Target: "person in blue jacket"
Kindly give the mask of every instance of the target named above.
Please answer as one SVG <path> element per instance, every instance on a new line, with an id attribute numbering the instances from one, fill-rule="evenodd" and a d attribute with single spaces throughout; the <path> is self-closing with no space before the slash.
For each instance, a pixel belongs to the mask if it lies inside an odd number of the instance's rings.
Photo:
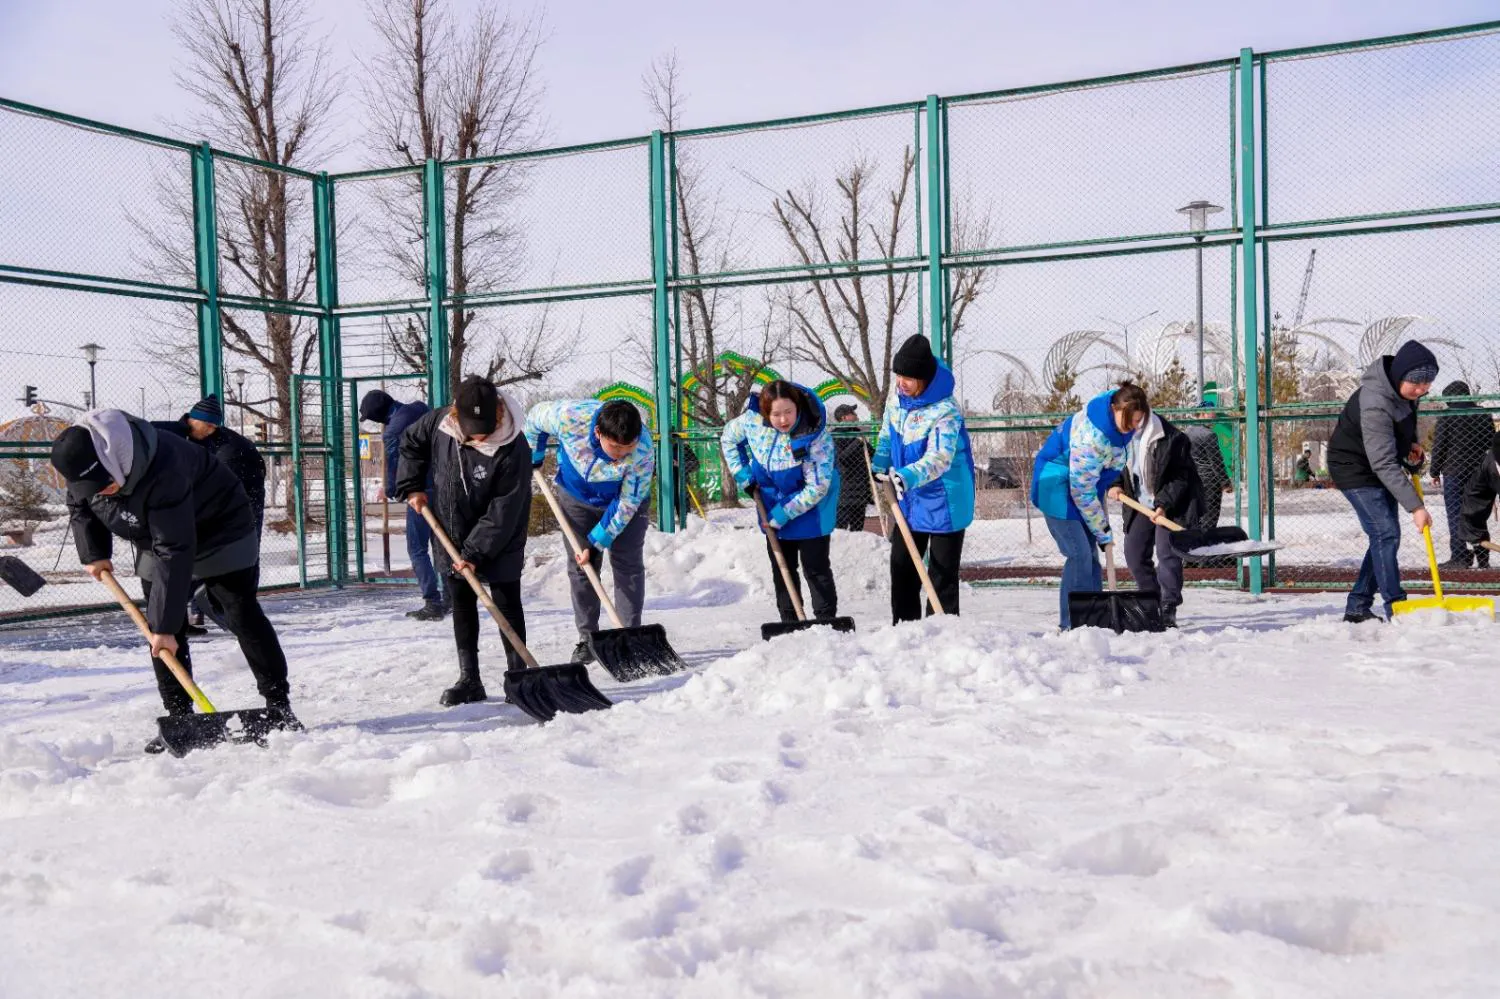
<path id="1" fill-rule="evenodd" d="M 1101 569 L 1096 551 L 1114 542 L 1103 496 L 1118 500 L 1121 491 L 1117 483 L 1126 467 L 1128 444 L 1150 416 L 1149 402 L 1144 389 L 1126 380 L 1117 389 L 1095 396 L 1078 412 L 1068 418 L 1051 433 L 1035 457 L 1030 495 L 1032 504 L 1044 515 L 1047 526 L 1065 559 L 1060 588 L 1060 627 L 1065 630 L 1071 627 L 1068 596 L 1072 592 L 1096 592 L 1102 590 Z"/>
<path id="2" fill-rule="evenodd" d="M 392 497 L 397 479 L 401 437 L 405 430 L 430 411 L 424 402 L 399 403 L 383 390 L 375 389 L 365 394 L 360 403 L 359 412 L 361 420 L 383 425 L 384 471 L 382 497 Z M 447 611 L 443 588 L 434 569 L 430 553 L 433 540 L 429 526 L 420 514 L 408 507 L 406 514 L 405 533 L 408 555 L 424 601 L 422 608 L 407 612 L 405 616 L 424 621 L 437 621 L 443 619 Z"/>
<path id="3" fill-rule="evenodd" d="M 837 617 L 837 590 L 830 562 L 830 538 L 835 526 L 840 487 L 834 444 L 823 403 L 809 388 L 778 379 L 750 397 L 746 412 L 728 423 L 721 434 L 721 450 L 738 487 L 749 496 L 758 493 L 766 509 L 768 523 L 760 526 L 775 532 L 788 565 L 793 585 L 801 589 L 799 569 L 807 576 L 814 619 Z M 782 622 L 798 621 L 790 594 L 775 563 L 767 538 L 778 611 Z"/>
<path id="4" fill-rule="evenodd" d="M 645 596 L 644 544 L 648 526 L 647 510 L 655 471 L 654 440 L 633 403 L 623 399 L 608 400 L 581 399 L 544 402 L 530 408 L 523 430 L 532 449 L 532 468 L 541 468 L 549 440 L 556 439 L 558 503 L 585 550 L 573 554 L 564 538 L 576 630 L 579 638 L 571 661 L 586 664 L 596 659 L 589 636 L 598 629 L 601 601 L 581 567 L 591 563 L 597 574 L 608 551 L 616 608 L 627 627 L 639 627 Z"/>
<path id="5" fill-rule="evenodd" d="M 925 335 L 908 337 L 891 360 L 896 383 L 885 407 L 873 465 L 877 479 L 891 483 L 920 555 L 929 551 L 927 569 L 945 613 L 959 614 L 959 572 L 965 531 L 975 517 L 975 480 L 971 446 L 963 415 L 953 396 L 955 382 L 951 370 L 938 362 Z M 920 619 L 928 608 L 917 569 L 902 538 L 894 538 L 891 556 L 891 598 L 893 623 Z"/>

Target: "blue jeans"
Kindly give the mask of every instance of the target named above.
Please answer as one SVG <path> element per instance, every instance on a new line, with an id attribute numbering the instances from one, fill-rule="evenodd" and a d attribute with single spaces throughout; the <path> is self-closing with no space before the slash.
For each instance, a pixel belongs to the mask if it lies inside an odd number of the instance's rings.
<path id="1" fill-rule="evenodd" d="M 1485 550 L 1477 547 L 1472 552 L 1460 536 L 1462 518 L 1463 496 L 1469 481 L 1475 473 L 1473 469 L 1467 475 L 1443 474 L 1443 495 L 1448 530 L 1450 559 L 1468 561 L 1472 561 L 1475 555 Z"/>
<path id="2" fill-rule="evenodd" d="M 430 549 L 433 538 L 430 526 L 422 515 L 408 507 L 406 514 L 406 543 L 411 566 L 415 574 L 425 602 L 429 604 L 444 604 L 443 593 L 430 556 Z"/>
<path id="3" fill-rule="evenodd" d="M 1047 526 L 1065 559 L 1060 588 L 1060 625 L 1065 630 L 1071 627 L 1068 599 L 1070 592 L 1097 592 L 1102 590 L 1102 574 L 1096 542 L 1089 528 L 1081 521 L 1045 516 Z"/>
<path id="4" fill-rule="evenodd" d="M 1383 487 L 1360 487 L 1341 491 L 1353 506 L 1362 528 L 1371 540 L 1346 604 L 1346 614 L 1358 615 L 1371 612 L 1377 587 L 1384 600 L 1387 619 L 1391 616 L 1393 602 L 1405 599 L 1406 595 L 1400 580 L 1398 553 L 1401 538 L 1400 511 L 1395 497 Z"/>

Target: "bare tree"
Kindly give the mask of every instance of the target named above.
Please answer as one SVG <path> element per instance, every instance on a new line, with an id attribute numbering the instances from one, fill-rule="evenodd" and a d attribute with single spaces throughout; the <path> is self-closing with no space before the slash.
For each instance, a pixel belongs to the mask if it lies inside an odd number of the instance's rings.
<path id="1" fill-rule="evenodd" d="M 869 400 L 874 418 L 879 419 L 891 386 L 891 360 L 898 332 L 921 278 L 909 272 L 898 272 L 893 264 L 877 265 L 853 273 L 825 270 L 805 287 L 786 289 L 780 300 L 795 337 L 792 356 L 810 362 L 846 383 Z M 836 176 L 834 209 L 826 209 L 811 182 L 799 190 L 788 189 L 773 196 L 772 211 L 795 255 L 806 266 L 895 259 L 907 237 L 916 161 L 913 148 L 906 146 L 895 182 L 883 192 L 876 189 L 878 165 L 871 157 L 859 156 Z M 953 268 L 947 305 L 951 333 L 957 337 L 970 306 L 993 284 L 994 272 L 985 268 Z M 978 248 L 990 242 L 991 217 L 966 206 L 955 213 L 952 235 L 955 249 Z"/>
<path id="2" fill-rule="evenodd" d="M 541 19 L 509 17 L 494 0 L 483 0 L 460 29 L 451 23 L 443 0 L 369 0 L 369 17 L 381 40 L 381 51 L 366 65 L 364 96 L 377 156 L 384 164 L 392 154 L 414 167 L 430 159 L 470 160 L 525 151 L 538 147 L 544 132 L 537 56 L 544 37 Z M 570 355 L 575 342 L 552 327 L 547 307 L 521 323 L 506 323 L 504 309 L 495 309 L 497 331 L 487 355 L 478 344 L 484 327 L 478 310 L 463 303 L 465 297 L 514 285 L 526 266 L 524 236 L 519 223 L 506 216 L 506 207 L 523 192 L 528 170 L 521 162 L 502 161 L 445 170 L 449 284 L 456 300 L 449 314 L 450 373 L 453 390 L 468 371 L 478 371 L 502 384 L 540 377 Z M 385 254 L 399 275 L 418 288 L 426 286 L 426 264 L 422 218 L 411 206 L 421 204 L 420 183 L 416 179 L 378 193 L 388 219 L 402 220 L 384 233 Z M 402 362 L 416 372 L 427 368 L 428 331 L 425 316 L 413 316 L 386 323 L 389 344 Z"/>
<path id="3" fill-rule="evenodd" d="M 312 37 L 309 0 L 182 0 L 174 15 L 173 31 L 187 57 L 176 81 L 198 104 L 197 114 L 182 126 L 217 144 L 272 164 L 295 167 L 329 153 L 328 134 L 340 80 L 330 67 L 327 41 Z M 279 171 L 220 161 L 216 176 L 217 233 L 223 283 L 243 287 L 251 298 L 282 301 L 307 301 L 317 272 L 311 237 L 311 192 L 307 182 Z M 316 322 L 284 313 L 226 310 L 222 313 L 223 349 L 248 360 L 265 373 L 270 390 L 267 398 L 243 401 L 249 412 L 275 428 L 280 439 L 290 439 L 292 418 L 291 375 L 307 372 L 317 357 Z M 193 251 L 178 235 L 191 227 L 193 205 L 176 193 L 181 188 L 162 184 L 157 219 L 135 221 L 143 236 L 146 261 L 158 273 L 190 284 L 194 270 Z M 168 336 L 150 351 L 179 371 L 190 374 L 198 370 L 193 328 L 186 315 L 170 324 Z"/>

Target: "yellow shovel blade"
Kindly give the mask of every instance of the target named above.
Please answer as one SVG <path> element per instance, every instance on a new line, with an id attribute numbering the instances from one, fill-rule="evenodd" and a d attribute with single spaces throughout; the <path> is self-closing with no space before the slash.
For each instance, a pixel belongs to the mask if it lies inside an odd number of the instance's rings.
<path id="1" fill-rule="evenodd" d="M 1474 612 L 1482 612 L 1494 619 L 1494 598 L 1457 596 L 1440 598 L 1435 597 L 1415 598 L 1399 601 L 1392 605 L 1392 613 L 1397 615 L 1426 610 L 1444 610 L 1455 613 Z"/>

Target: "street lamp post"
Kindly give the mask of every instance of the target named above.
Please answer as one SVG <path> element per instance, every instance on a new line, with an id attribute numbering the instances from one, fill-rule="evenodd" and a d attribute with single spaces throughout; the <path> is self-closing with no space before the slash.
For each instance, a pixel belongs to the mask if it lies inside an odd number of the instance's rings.
<path id="1" fill-rule="evenodd" d="M 1189 229 L 1196 243 L 1196 321 L 1197 343 L 1197 376 L 1200 406 L 1206 403 L 1204 371 L 1203 284 L 1203 267 L 1202 244 L 1208 216 L 1223 211 L 1222 207 L 1203 200 L 1196 200 L 1178 209 L 1179 213 L 1187 215 L 1189 220 Z"/>
<path id="2" fill-rule="evenodd" d="M 105 348 L 97 344 L 90 342 L 81 347 L 89 367 L 90 381 L 89 408 L 98 408 L 95 370 L 99 351 Z"/>
<path id="3" fill-rule="evenodd" d="M 245 432 L 245 420 L 246 406 L 244 396 L 244 384 L 247 373 L 244 368 L 237 368 L 232 371 L 236 378 L 237 392 L 237 400 L 240 410 L 240 423 L 239 431 L 242 437 Z"/>
<path id="4" fill-rule="evenodd" d="M 1130 366 L 1129 331 L 1130 327 L 1159 313 L 1158 308 L 1125 323 L 1102 316 L 1095 317 L 1110 324 L 1120 326 L 1122 330 L 1125 359 L 1127 371 Z"/>

